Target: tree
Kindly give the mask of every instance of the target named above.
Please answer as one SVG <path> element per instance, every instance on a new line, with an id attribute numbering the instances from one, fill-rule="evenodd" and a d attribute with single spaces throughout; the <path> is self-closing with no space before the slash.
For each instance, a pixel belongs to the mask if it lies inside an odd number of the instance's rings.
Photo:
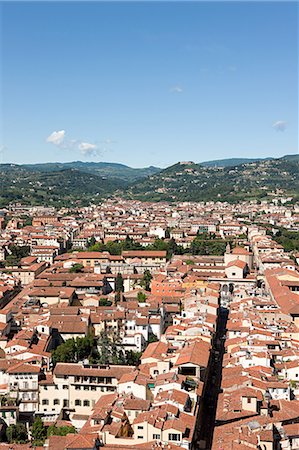
<path id="1" fill-rule="evenodd" d="M 27 431 L 25 425 L 21 424 L 18 424 L 14 425 L 10 425 L 6 430 L 6 437 L 8 442 L 11 443 L 25 444 L 28 440 L 28 438 Z"/>
<path id="2" fill-rule="evenodd" d="M 43 445 L 47 435 L 46 429 L 40 417 L 36 417 L 31 429 L 31 433 L 34 445 L 41 446 Z"/>
<path id="3" fill-rule="evenodd" d="M 115 298 L 115 303 L 117 303 L 121 300 L 122 294 L 124 291 L 124 286 L 122 274 L 118 273 L 115 281 L 115 293 L 116 291 Z"/>
<path id="4" fill-rule="evenodd" d="M 82 264 L 78 263 L 74 264 L 69 270 L 70 273 L 78 273 L 83 271 L 84 266 Z"/>
<path id="5" fill-rule="evenodd" d="M 144 271 L 143 277 L 140 283 L 140 284 L 146 291 L 150 291 L 150 286 L 152 278 L 152 276 L 149 270 L 148 269 Z"/>
<path id="6" fill-rule="evenodd" d="M 227 243 L 225 240 L 219 239 L 202 239 L 202 236 L 198 236 L 192 241 L 190 250 L 191 250 L 192 255 L 222 255 L 224 254 Z"/>
<path id="7" fill-rule="evenodd" d="M 159 340 L 155 334 L 154 333 L 150 333 L 148 339 L 148 343 L 158 342 L 157 341 Z"/>
<path id="8" fill-rule="evenodd" d="M 140 303 L 144 303 L 146 301 L 146 297 L 147 298 L 145 293 L 143 292 L 138 292 L 137 297 L 138 302 Z"/>
<path id="9" fill-rule="evenodd" d="M 131 238 L 127 235 L 125 240 L 122 245 L 122 249 L 125 250 L 131 250 L 135 248 L 135 244 L 132 238 Z"/>
<path id="10" fill-rule="evenodd" d="M 172 238 L 171 238 L 168 243 L 167 254 L 167 259 L 172 259 L 170 258 L 174 255 L 172 254 L 180 254 L 178 245 L 177 245 L 175 240 Z"/>
<path id="11" fill-rule="evenodd" d="M 112 304 L 113 303 L 109 300 L 105 298 L 100 298 L 99 302 L 99 306 L 111 306 Z"/>
<path id="12" fill-rule="evenodd" d="M 74 339 L 68 339 L 68 340 L 60 345 L 53 351 L 52 356 L 52 361 L 55 366 L 57 362 L 76 362 L 76 344 Z"/>
<path id="13" fill-rule="evenodd" d="M 76 354 L 77 358 L 79 361 L 87 358 L 91 355 L 94 345 L 94 340 L 93 336 L 90 334 L 87 336 L 82 338 L 78 337 L 77 337 L 75 342 L 76 346 Z"/>
<path id="14" fill-rule="evenodd" d="M 89 359 L 91 356 L 98 357 L 94 341 L 94 337 L 90 334 L 82 338 L 78 337 L 75 339 L 69 339 L 60 345 L 53 351 L 52 356 L 52 361 L 55 366 L 59 362 L 78 362 L 87 359 Z"/>
<path id="15" fill-rule="evenodd" d="M 92 236 L 88 241 L 88 246 L 89 248 L 94 246 L 97 242 L 94 236 Z"/>
<path id="16" fill-rule="evenodd" d="M 153 244 L 149 246 L 148 247 L 149 250 L 160 250 L 158 251 L 166 250 L 167 252 L 168 248 L 168 243 L 164 239 L 156 238 Z"/>
<path id="17" fill-rule="evenodd" d="M 115 282 L 115 291 L 118 292 L 124 292 L 124 287 L 123 278 L 121 274 L 119 273 L 118 272 Z"/>
<path id="18" fill-rule="evenodd" d="M 24 227 L 28 226 L 32 226 L 32 217 L 28 216 L 24 215 L 26 216 L 22 216 L 23 221 L 23 225 Z"/>
<path id="19" fill-rule="evenodd" d="M 143 352 L 135 352 L 131 350 L 130 350 L 126 352 L 126 364 L 136 366 L 140 364 L 140 360 L 142 353 Z"/>
<path id="20" fill-rule="evenodd" d="M 8 248 L 9 254 L 6 258 L 6 260 L 5 264 L 8 266 L 17 266 L 22 258 L 27 257 L 30 253 L 30 247 L 28 246 L 19 246 L 14 244 L 10 244 Z"/>
<path id="21" fill-rule="evenodd" d="M 71 426 L 64 426 L 58 427 L 55 425 L 50 425 L 47 430 L 47 437 L 55 435 L 58 436 L 66 436 L 66 435 L 71 433 L 75 434 L 76 432 L 76 431 L 75 427 Z"/>
<path id="22" fill-rule="evenodd" d="M 121 345 L 121 341 L 120 337 L 118 333 L 113 331 L 109 333 L 109 335 L 107 331 L 101 331 L 98 338 L 98 351 L 99 355 L 95 362 L 102 364 L 123 364 L 126 362 L 124 352 Z"/>

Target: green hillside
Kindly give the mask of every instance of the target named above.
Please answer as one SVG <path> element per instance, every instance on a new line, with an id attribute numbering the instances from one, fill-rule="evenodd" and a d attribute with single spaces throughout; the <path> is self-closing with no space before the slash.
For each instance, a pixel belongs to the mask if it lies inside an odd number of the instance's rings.
<path id="1" fill-rule="evenodd" d="M 46 172 L 40 172 L 26 169 L 18 166 L 14 166 L 10 168 L 0 166 L 0 207 L 4 207 L 11 202 L 18 202 L 28 205 L 33 205 L 66 206 L 77 203 L 80 205 L 88 205 L 90 202 L 97 201 L 107 195 L 115 194 L 119 189 L 123 189 L 126 185 L 121 179 L 106 178 L 72 169 L 66 169 L 58 171 Z"/>
<path id="2" fill-rule="evenodd" d="M 104 162 L 91 162 L 73 161 L 75 162 L 59 163 L 29 164 L 20 166 L 28 170 L 43 172 L 50 172 L 68 169 L 76 169 L 88 173 L 111 178 L 119 178 L 128 181 L 133 181 L 159 172 L 161 169 L 152 166 L 144 168 L 132 168 L 123 164 Z"/>
<path id="3" fill-rule="evenodd" d="M 299 200 L 299 159 L 297 155 L 288 155 L 279 159 L 267 159 L 228 167 L 206 166 L 192 162 L 178 163 L 158 172 L 142 178 L 135 179 L 132 175 L 112 177 L 114 173 L 120 174 L 120 170 L 140 170 L 112 163 L 115 172 L 110 168 L 110 163 L 69 163 L 78 166 L 74 168 L 66 168 L 64 164 L 47 164 L 28 166 L 20 166 L 12 164 L 6 164 L 0 165 L 0 208 L 12 203 L 18 202 L 29 205 L 67 206 L 74 205 L 82 206 L 97 202 L 106 197 L 116 196 L 149 201 L 223 201 L 234 202 L 255 199 L 259 200 L 272 198 L 276 195 L 292 196 L 295 200 Z M 99 164 L 110 174 L 104 177 L 102 171 L 97 172 L 95 168 L 99 168 Z"/>
<path id="4" fill-rule="evenodd" d="M 200 164 L 190 163 L 185 164 L 179 163 L 167 168 L 158 174 L 151 176 L 128 189 L 128 197 L 137 198 L 144 200 L 165 201 L 208 201 L 215 200 L 235 202 L 247 199 L 262 199 L 269 198 L 277 193 L 299 197 L 299 160 L 280 159 L 265 160 L 229 167 L 205 167 Z"/>

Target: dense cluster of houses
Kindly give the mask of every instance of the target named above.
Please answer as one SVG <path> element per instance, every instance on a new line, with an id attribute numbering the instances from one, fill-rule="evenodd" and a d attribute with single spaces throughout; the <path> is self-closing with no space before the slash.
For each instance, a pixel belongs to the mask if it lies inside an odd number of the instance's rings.
<path id="1" fill-rule="evenodd" d="M 180 449 L 205 448 L 199 432 L 204 420 L 201 411 L 214 374 L 211 368 L 211 358 L 220 310 L 228 312 L 219 392 L 212 443 L 212 450 L 278 449 L 299 450 L 299 275 L 296 257 L 292 257 L 266 233 L 263 223 L 295 230 L 299 223 L 299 210 L 283 201 L 259 204 L 255 202 L 233 205 L 222 203 L 183 203 L 176 205 L 109 200 L 100 205 L 73 211 L 44 208 L 27 209 L 21 206 L 2 211 L 0 242 L 2 266 L 0 272 L 0 440 L 5 440 L 6 428 L 21 422 L 27 424 L 30 438 L 30 424 L 39 416 L 46 427 L 53 424 L 74 426 L 76 434 L 48 437 L 42 448 L 52 450 L 77 449 Z M 122 351 L 140 355 L 138 363 L 97 363 L 84 358 L 76 362 L 53 362 L 53 351 L 67 340 L 92 336 L 96 345 L 100 346 L 102 333 L 117 337 L 117 345 Z M 223 255 L 173 255 L 170 260 L 165 250 L 148 250 L 156 238 L 173 239 L 186 249 L 199 232 L 231 239 Z M 144 249 L 124 250 L 118 255 L 87 249 L 90 242 L 122 241 L 128 237 L 142 245 Z M 12 246 L 28 247 L 30 252 L 15 265 L 6 265 Z M 32 449 L 31 442 L 20 445 L 0 443 L 0 449 Z M 145 272 L 151 273 L 150 290 L 144 287 Z M 24 222 L 25 214 L 33 219 L 27 226 Z M 120 275 L 123 287 L 116 297 Z"/>

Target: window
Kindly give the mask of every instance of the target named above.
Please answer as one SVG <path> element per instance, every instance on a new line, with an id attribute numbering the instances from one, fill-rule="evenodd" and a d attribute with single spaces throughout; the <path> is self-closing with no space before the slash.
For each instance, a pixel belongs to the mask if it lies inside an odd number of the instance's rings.
<path id="1" fill-rule="evenodd" d="M 247 403 L 251 403 L 251 398 L 247 398 Z"/>
<path id="2" fill-rule="evenodd" d="M 137 436 L 138 439 L 143 439 L 143 436 Z"/>
<path id="3" fill-rule="evenodd" d="M 137 429 L 143 430 L 144 427 L 142 426 L 138 426 Z"/>
<path id="4" fill-rule="evenodd" d="M 75 406 L 81 406 L 81 400 L 76 399 L 75 402 Z"/>
<path id="5" fill-rule="evenodd" d="M 160 434 L 153 434 L 153 440 L 160 440 L 161 436 Z"/>
<path id="6" fill-rule="evenodd" d="M 68 385 L 63 385 L 63 389 L 68 389 Z"/>
<path id="7" fill-rule="evenodd" d="M 47 399 L 43 399 L 42 401 L 42 405 L 49 405 L 49 400 Z"/>
<path id="8" fill-rule="evenodd" d="M 60 400 L 58 399 L 54 399 L 53 404 L 55 405 L 59 405 L 60 404 Z"/>
<path id="9" fill-rule="evenodd" d="M 83 406 L 88 406 L 86 407 L 90 406 L 90 401 L 88 400 L 84 400 L 83 402 Z"/>
<path id="10" fill-rule="evenodd" d="M 168 438 L 169 441 L 179 441 L 180 439 L 180 434 L 169 433 Z"/>

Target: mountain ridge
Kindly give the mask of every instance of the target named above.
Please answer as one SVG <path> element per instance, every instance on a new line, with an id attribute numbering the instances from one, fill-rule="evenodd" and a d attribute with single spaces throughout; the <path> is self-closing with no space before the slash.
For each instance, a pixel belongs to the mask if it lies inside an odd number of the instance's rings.
<path id="1" fill-rule="evenodd" d="M 275 159 L 267 159 L 239 165 L 223 167 L 213 166 L 206 166 L 189 161 L 177 163 L 141 181 L 137 185 L 129 187 L 127 191 L 129 197 L 147 201 L 206 201 L 215 200 L 236 202 L 245 199 L 260 199 L 275 195 L 278 190 L 297 198 L 299 193 L 299 155 L 285 155 L 284 157 Z"/>
<path id="2" fill-rule="evenodd" d="M 108 170 L 103 172 L 92 170 L 94 164 L 78 162 L 70 165 L 51 163 L 46 168 L 42 164 L 42 171 L 39 165 L 27 165 L 5 164 L 0 165 L 0 207 L 6 207 L 9 203 L 18 202 L 31 205 L 48 204 L 55 206 L 81 205 L 85 206 L 109 196 L 115 196 L 148 201 L 224 201 L 235 202 L 246 200 L 271 198 L 275 195 L 284 195 L 299 200 L 299 155 L 287 155 L 276 159 L 265 159 L 248 163 L 225 167 L 217 166 L 207 166 L 189 161 L 179 162 L 157 172 L 153 172 L 148 175 L 137 173 L 123 173 L 119 176 L 115 176 L 118 172 L 112 171 L 110 163 L 100 163 Z M 97 169 L 99 163 L 94 163 Z"/>

